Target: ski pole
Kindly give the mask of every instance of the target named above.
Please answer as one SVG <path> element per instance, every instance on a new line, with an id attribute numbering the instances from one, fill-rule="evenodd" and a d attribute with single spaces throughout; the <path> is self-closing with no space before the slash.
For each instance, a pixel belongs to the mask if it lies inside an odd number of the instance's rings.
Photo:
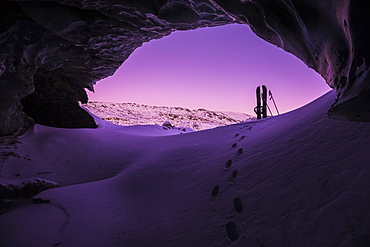
<path id="1" fill-rule="evenodd" d="M 272 100 L 274 104 L 276 110 L 278 114 L 279 115 L 280 115 L 276 104 L 271 91 L 270 89 L 269 92 L 270 100 Z"/>
<path id="2" fill-rule="evenodd" d="M 268 104 L 266 104 L 267 107 L 269 111 L 271 116 L 273 116 L 272 112 Z"/>

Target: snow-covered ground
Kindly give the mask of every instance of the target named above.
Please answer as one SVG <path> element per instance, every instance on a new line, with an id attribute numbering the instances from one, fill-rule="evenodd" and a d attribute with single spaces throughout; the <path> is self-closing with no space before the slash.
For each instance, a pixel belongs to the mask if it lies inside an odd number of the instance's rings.
<path id="1" fill-rule="evenodd" d="M 160 126 L 118 126 L 96 118 L 100 125 L 99 129 L 60 129 L 37 125 L 15 142 L 7 143 L 0 147 L 10 153 L 1 162 L 0 174 L 8 186 L 10 179 L 31 179 L 35 177 L 60 184 L 59 188 L 49 189 L 34 196 L 37 200 L 24 200 L 14 206 L 15 200 L 10 200 L 8 207 L 0 216 L 0 245 L 5 247 L 38 246 L 128 246 L 132 247 L 173 246 L 234 246 L 323 246 L 370 246 L 370 123 L 359 123 L 340 121 L 327 118 L 326 111 L 336 98 L 333 91 L 298 110 L 275 117 L 201 131 L 185 133 L 179 130 L 164 129 Z"/>
<path id="2" fill-rule="evenodd" d="M 256 117 L 243 113 L 233 112 L 212 111 L 204 109 L 198 109 L 194 110 L 180 107 L 152 106 L 133 103 L 117 103 L 92 101 L 82 106 L 87 109 L 92 113 L 104 119 L 119 125 L 142 125 L 151 124 L 162 125 L 163 122 L 168 121 L 173 125 L 177 127 L 183 127 L 190 128 L 194 130 L 203 130 L 243 122 L 247 120 L 252 120 Z"/>

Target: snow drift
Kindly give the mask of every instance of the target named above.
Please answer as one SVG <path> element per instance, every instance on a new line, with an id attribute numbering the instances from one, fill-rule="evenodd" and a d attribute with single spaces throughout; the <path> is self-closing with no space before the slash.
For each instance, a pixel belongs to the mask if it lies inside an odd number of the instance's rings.
<path id="1" fill-rule="evenodd" d="M 368 180 L 370 154 L 368 150 L 370 143 L 370 124 L 349 122 L 329 119 L 325 112 L 335 98 L 335 92 L 330 92 L 315 101 L 297 110 L 276 117 L 202 131 L 181 134 L 151 126 L 119 126 L 100 120 L 98 129 L 59 129 L 37 125 L 19 139 L 17 151 L 19 157 L 30 156 L 28 160 L 11 156 L 3 162 L 0 172 L 2 179 L 13 179 L 16 173 L 19 179 L 37 176 L 58 183 L 61 187 L 44 191 L 33 197 L 41 200 L 36 204 L 32 200 L 24 202 L 9 212 L 0 215 L 0 246 L 191 246 L 370 246 L 370 190 Z M 140 132 L 143 127 L 147 134 Z M 156 135 L 148 135 L 152 130 Z"/>

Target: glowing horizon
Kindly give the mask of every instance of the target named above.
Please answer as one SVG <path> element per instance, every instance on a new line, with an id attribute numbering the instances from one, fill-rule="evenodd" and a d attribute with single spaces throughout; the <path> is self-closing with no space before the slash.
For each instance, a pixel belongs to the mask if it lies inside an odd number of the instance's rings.
<path id="1" fill-rule="evenodd" d="M 241 112 L 252 114 L 255 103 L 255 88 L 264 84 L 271 90 L 281 113 L 295 109 L 306 104 L 330 90 L 323 78 L 294 56 L 264 41 L 255 35 L 248 26 L 234 24 L 220 27 L 205 28 L 189 31 L 179 31 L 159 40 L 154 40 L 144 44 L 131 55 L 116 72 L 113 76 L 100 81 L 95 87 L 95 93 L 88 92 L 90 101 L 122 102 L 161 106 L 176 106 L 193 109 L 203 108 L 208 110 Z"/>

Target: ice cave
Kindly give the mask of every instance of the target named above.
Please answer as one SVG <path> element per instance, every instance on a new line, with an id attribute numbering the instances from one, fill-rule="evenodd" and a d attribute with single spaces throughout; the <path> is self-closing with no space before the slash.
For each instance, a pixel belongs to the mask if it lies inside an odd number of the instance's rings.
<path id="1" fill-rule="evenodd" d="M 0 247 L 43 246 L 128 246 L 133 247 L 170 246 L 344 246 L 370 246 L 370 188 L 368 178 L 370 171 L 370 131 L 369 50 L 370 2 L 350 0 L 139 0 L 47 0 L 2 0 L 0 4 Z M 80 108 L 78 102 L 87 102 L 86 88 L 93 90 L 95 82 L 113 74 L 134 50 L 149 40 L 162 38 L 177 30 L 185 30 L 224 25 L 233 23 L 248 25 L 258 36 L 294 55 L 320 74 L 333 90 L 303 107 L 276 117 L 241 123 L 208 130 L 183 134 L 156 126 L 118 126 L 107 122 Z"/>

